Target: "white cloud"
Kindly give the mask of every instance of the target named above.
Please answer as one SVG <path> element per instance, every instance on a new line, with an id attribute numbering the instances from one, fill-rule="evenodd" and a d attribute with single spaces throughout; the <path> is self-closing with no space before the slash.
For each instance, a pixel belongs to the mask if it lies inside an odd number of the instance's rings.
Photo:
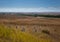
<path id="1" fill-rule="evenodd" d="M 47 8 L 41 7 L 39 8 L 0 8 L 0 12 L 60 12 L 60 8 L 49 7 Z"/>

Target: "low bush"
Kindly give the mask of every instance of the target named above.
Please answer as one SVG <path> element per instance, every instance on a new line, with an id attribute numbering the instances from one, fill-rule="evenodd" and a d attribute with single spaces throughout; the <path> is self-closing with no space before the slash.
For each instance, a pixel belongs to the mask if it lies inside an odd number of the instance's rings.
<path id="1" fill-rule="evenodd" d="M 50 35 L 50 32 L 47 30 L 42 30 L 43 33 Z"/>

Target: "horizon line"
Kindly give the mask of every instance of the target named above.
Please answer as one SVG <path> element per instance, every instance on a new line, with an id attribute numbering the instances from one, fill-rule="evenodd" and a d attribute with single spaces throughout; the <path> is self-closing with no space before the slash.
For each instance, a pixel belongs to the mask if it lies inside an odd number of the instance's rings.
<path id="1" fill-rule="evenodd" d="M 60 8 L 51 7 L 45 8 L 46 7 L 42 7 L 38 8 L 0 8 L 0 12 L 60 12 Z"/>

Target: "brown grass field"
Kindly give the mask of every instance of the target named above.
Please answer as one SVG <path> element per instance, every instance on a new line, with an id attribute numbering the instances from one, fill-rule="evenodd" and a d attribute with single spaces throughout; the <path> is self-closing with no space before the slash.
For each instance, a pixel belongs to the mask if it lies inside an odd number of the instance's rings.
<path id="1" fill-rule="evenodd" d="M 7 19 L 3 18 L 4 19 L 0 18 L 0 25 L 4 25 L 5 28 L 12 28 L 19 29 L 19 31 L 20 31 L 31 34 L 32 36 L 36 37 L 40 40 L 43 39 L 44 41 L 44 39 L 48 41 L 46 42 L 49 42 L 48 40 L 52 40 L 50 42 L 56 42 L 60 42 L 60 18 L 53 18 L 39 17 L 23 17 L 15 18 L 11 18 L 11 20 L 8 16 L 8 19 L 6 18 Z M 37 42 L 39 42 L 38 40 Z M 41 42 L 43 42 L 42 40 Z M 27 36 L 28 36 L 28 35 L 27 34 Z M 22 42 L 22 41 L 21 40 L 21 42 Z"/>

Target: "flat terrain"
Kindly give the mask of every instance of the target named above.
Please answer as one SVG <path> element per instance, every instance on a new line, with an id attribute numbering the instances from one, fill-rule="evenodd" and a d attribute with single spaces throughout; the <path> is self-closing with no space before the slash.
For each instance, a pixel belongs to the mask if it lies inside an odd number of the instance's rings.
<path id="1" fill-rule="evenodd" d="M 21 17 L 17 18 L 11 17 L 7 17 L 9 18 L 2 18 L 4 19 L 0 18 L 0 25 L 2 25 L 6 28 L 12 28 L 17 30 L 17 29 L 22 32 L 24 33 L 24 36 L 26 32 L 29 36 L 29 34 L 35 37 L 40 40 L 43 39 L 44 40 L 48 40 L 46 42 L 60 42 L 60 18 L 53 18 L 39 17 Z M 37 41 L 35 42 L 39 42 L 41 41 Z M 44 42 L 46 41 L 42 41 L 40 42 Z M 31 42 L 33 42 L 32 40 Z M 17 39 L 18 39 L 18 38 L 17 37 Z M 33 37 L 33 39 L 34 39 L 34 38 Z M 49 40 L 50 40 L 51 41 L 49 41 Z M 21 42 L 22 42 L 22 41 L 21 40 Z M 26 40 L 26 42 L 27 42 L 27 41 Z M 29 42 L 29 41 L 28 40 L 28 42 Z"/>

